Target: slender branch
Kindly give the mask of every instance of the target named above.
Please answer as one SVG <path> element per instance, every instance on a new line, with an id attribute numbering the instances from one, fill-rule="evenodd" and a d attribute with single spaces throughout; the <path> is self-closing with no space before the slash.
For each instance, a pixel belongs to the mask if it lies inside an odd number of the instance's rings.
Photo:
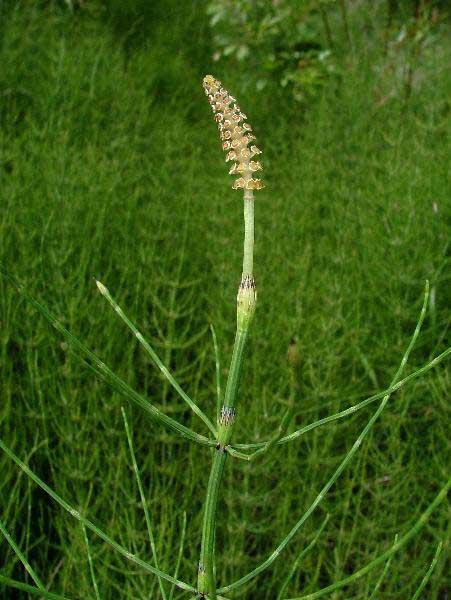
<path id="1" fill-rule="evenodd" d="M 186 512 L 184 512 L 183 515 L 182 530 L 180 536 L 180 542 L 178 555 L 175 569 L 174 574 L 174 578 L 177 579 L 183 554 L 184 544 L 186 532 L 186 522 L 187 524 Z M 175 587 L 173 583 L 170 591 L 169 600 L 173 600 L 173 598 Z"/>
<path id="2" fill-rule="evenodd" d="M 154 363 L 160 370 L 163 375 L 184 401 L 188 404 L 191 409 L 206 425 L 216 437 L 216 430 L 209 418 L 204 413 L 184 391 L 153 349 L 140 332 L 135 325 L 127 316 L 112 296 L 107 288 L 101 282 L 96 280 L 97 286 L 100 292 L 106 299 L 118 315 L 133 333 L 143 347 Z"/>
<path id="3" fill-rule="evenodd" d="M 35 596 L 39 596 L 48 600 L 70 600 L 66 597 L 55 593 L 48 592 L 37 587 L 32 586 L 10 578 L 1 574 L 0 575 L 0 584 L 3 584 L 4 586 L 28 592 L 30 594 Z"/>
<path id="4" fill-rule="evenodd" d="M 0 530 L 3 535 L 8 543 L 23 565 L 26 570 L 29 574 L 36 585 L 41 591 L 46 591 L 45 587 L 36 573 L 33 569 L 25 556 L 9 533 L 4 525 L 0 519 Z"/>
<path id="5" fill-rule="evenodd" d="M 77 520 L 99 537 L 106 543 L 128 560 L 142 568 L 143 570 L 172 583 L 181 589 L 193 592 L 197 591 L 193 587 L 167 574 L 155 567 L 149 564 L 130 552 L 125 548 L 111 538 L 93 523 L 84 517 L 66 501 L 44 482 L 26 465 L 18 458 L 12 450 L 5 445 L 0 438 L 0 448 L 43 490 L 58 504 L 69 513 Z"/>
<path id="6" fill-rule="evenodd" d="M 291 398 L 291 405 L 287 409 L 280 423 L 278 428 L 272 437 L 264 446 L 248 456 L 249 461 L 255 460 L 265 454 L 273 448 L 285 434 L 289 426 L 294 415 L 295 409 L 294 403 Z"/>
<path id="7" fill-rule="evenodd" d="M 32 297 L 13 277 L 3 270 L 0 264 L 0 273 L 15 287 L 16 291 L 28 301 L 67 341 L 70 346 L 79 352 L 86 361 L 87 366 L 116 390 L 125 396 L 134 403 L 139 406 L 154 420 L 163 424 L 174 431 L 181 436 L 199 444 L 209 446 L 214 446 L 216 442 L 207 438 L 202 435 L 197 433 L 168 416 L 154 406 L 145 398 L 133 389 L 102 362 L 100 358 L 86 347 L 83 343 L 64 327 L 48 309 Z"/>
<path id="8" fill-rule="evenodd" d="M 383 411 L 391 394 L 387 394 L 354 443 L 352 447 L 328 481 L 317 496 L 311 505 L 269 557 L 262 563 L 249 573 L 238 580 L 227 586 L 222 587 L 217 591 L 226 593 L 240 587 L 257 576 L 271 565 L 297 533 L 300 528 L 322 501 L 324 497 L 350 462 L 374 424 Z M 411 340 L 394 377 L 391 383 L 391 387 L 398 381 L 417 339 L 423 322 L 425 317 L 427 304 L 429 295 L 429 283 L 427 280 L 426 284 L 423 304 L 417 325 L 413 334 Z"/>
<path id="9" fill-rule="evenodd" d="M 333 584 L 314 593 L 293 598 L 286 600 L 315 600 L 331 593 L 346 586 L 355 581 L 388 559 L 410 541 L 426 523 L 434 511 L 438 506 L 446 497 L 447 493 L 451 487 L 451 477 L 426 510 L 420 517 L 414 526 L 389 549 L 364 567 L 347 577 Z"/>
<path id="10" fill-rule="evenodd" d="M 421 593 L 427 584 L 435 568 L 442 550 L 443 543 L 444 542 L 440 541 L 437 547 L 436 552 L 429 568 L 422 580 L 412 599 L 413 600 L 418 600 Z"/>
<path id="11" fill-rule="evenodd" d="M 234 446 L 229 445 L 226 449 L 227 449 L 227 453 L 234 458 L 241 460 L 247 461 L 251 461 L 252 454 L 248 454 L 243 452 L 241 452 L 235 449 Z"/>
<path id="12" fill-rule="evenodd" d="M 392 557 L 393 559 L 393 554 L 391 554 L 387 561 L 381 574 L 373 590 L 369 599 L 367 600 L 373 600 L 377 597 L 377 593 L 387 573 L 391 563 Z M 397 533 L 394 540 L 394 545 L 397 543 L 399 536 Z"/>
<path id="13" fill-rule="evenodd" d="M 321 525 L 312 541 L 308 545 L 306 548 L 304 548 L 296 558 L 289 573 L 281 587 L 277 596 L 277 600 L 282 600 L 283 595 L 285 590 L 297 569 L 302 560 L 310 551 L 314 547 L 317 542 L 330 518 L 330 515 L 328 514 Z"/>
<path id="14" fill-rule="evenodd" d="M 157 569 L 159 569 L 154 536 L 148 506 L 143 487 L 134 451 L 133 442 L 126 415 L 124 408 L 122 406 L 121 408 L 128 444 L 133 468 L 139 491 L 141 502 L 144 512 L 147 529 L 153 557 L 154 563 Z M 158 580 L 161 593 L 164 600 L 167 600 L 167 596 L 161 577 L 158 576 Z"/>
<path id="15" fill-rule="evenodd" d="M 87 534 L 85 524 L 81 523 L 82 530 L 86 548 L 87 552 L 89 568 L 92 582 L 94 588 L 94 592 L 96 597 L 96 600 L 100 600 L 100 596 L 94 569 L 93 564 L 90 548 L 89 542 Z"/>
<path id="16" fill-rule="evenodd" d="M 421 368 L 404 378 L 394 385 L 378 393 L 367 398 L 359 403 L 339 412 L 314 422 L 288 435 L 283 437 L 276 442 L 276 446 L 293 441 L 308 432 L 318 427 L 353 414 L 379 399 L 392 394 L 413 380 L 423 375 L 437 365 L 451 354 L 451 347 L 450 347 Z M 269 443 L 269 440 L 265 442 L 259 442 L 248 444 L 232 444 L 232 448 L 235 450 L 257 449 L 262 448 Z M 253 454 L 249 454 L 240 456 L 238 452 L 238 458 L 242 458 L 246 460 L 252 460 Z"/>

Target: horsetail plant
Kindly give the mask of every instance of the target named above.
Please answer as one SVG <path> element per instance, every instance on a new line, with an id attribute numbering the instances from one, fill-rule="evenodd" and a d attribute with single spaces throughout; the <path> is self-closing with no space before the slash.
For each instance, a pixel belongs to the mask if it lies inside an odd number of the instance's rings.
<path id="1" fill-rule="evenodd" d="M 127 316 L 104 285 L 97 280 L 98 289 L 139 342 L 163 376 L 208 430 L 208 435 L 200 434 L 170 417 L 133 389 L 59 322 L 41 303 L 28 294 L 26 289 L 1 268 L 1 273 L 16 289 L 67 341 L 69 346 L 93 372 L 104 380 L 115 390 L 145 411 L 149 418 L 168 428 L 186 440 L 208 448 L 213 455 L 203 511 L 203 521 L 196 586 L 178 579 L 178 574 L 184 547 L 186 520 L 184 516 L 180 546 L 173 576 L 160 569 L 151 515 L 145 497 L 126 414 L 122 408 L 126 437 L 145 517 L 152 554 L 152 564 L 128 550 L 72 506 L 47 484 L 0 439 L 0 447 L 10 459 L 58 504 L 81 524 L 93 588 L 92 598 L 101 598 L 102 594 L 96 579 L 94 562 L 90 549 L 88 533 L 96 535 L 119 554 L 144 571 L 157 577 L 161 596 L 165 600 L 172 600 L 175 587 L 199 600 L 228 600 L 236 591 L 270 567 L 316 509 L 354 457 L 368 433 L 384 410 L 392 394 L 437 365 L 451 354 L 451 347 L 408 376 L 401 378 L 409 356 L 415 344 L 425 317 L 430 285 L 426 283 L 423 305 L 414 332 L 390 386 L 386 389 L 344 410 L 316 421 L 288 434 L 288 429 L 295 411 L 297 388 L 294 376 L 288 409 L 281 419 L 279 427 L 268 440 L 249 443 L 232 443 L 232 434 L 236 416 L 236 404 L 248 333 L 255 312 L 257 296 L 253 270 L 254 228 L 254 192 L 264 187 L 262 181 L 253 175 L 263 167 L 254 158 L 262 152 L 253 143 L 252 130 L 236 101 L 213 76 L 207 74 L 202 83 L 215 116 L 227 162 L 233 163 L 229 173 L 237 176 L 232 188 L 243 191 L 244 213 L 244 242 L 242 274 L 237 296 L 236 331 L 230 366 L 224 394 L 221 387 L 219 361 L 216 360 L 217 387 L 216 426 L 198 405 L 182 388 L 136 326 Z M 215 542 L 217 509 L 223 475 L 228 457 L 239 460 L 253 461 L 273 448 L 296 440 L 310 431 L 361 410 L 377 400 L 381 401 L 345 456 L 308 508 L 266 560 L 234 582 L 218 587 L 216 580 Z M 308 595 L 301 595 L 290 600 L 311 600 L 328 595 L 352 583 L 385 562 L 385 567 L 373 590 L 372 598 L 376 593 L 389 567 L 392 557 L 416 535 L 445 497 L 451 486 L 450 478 L 415 523 L 384 552 L 368 564 L 343 579 Z M 1 521 L 0 530 L 34 581 L 35 586 L 12 579 L 0 573 L 0 583 L 42 598 L 64 600 L 64 596 L 49 592 Z M 281 588 L 273 596 L 282 600 L 286 588 L 303 557 L 314 548 L 329 519 L 328 514 L 310 543 L 299 552 Z M 442 547 L 440 543 L 431 565 L 415 595 L 416 599 L 426 584 L 437 561 Z M 297 363 L 298 344 L 291 343 L 289 350 L 289 363 Z M 213 341 L 217 357 L 217 339 L 212 326 Z"/>
<path id="2" fill-rule="evenodd" d="M 227 152 L 226 161 L 235 161 L 228 173 L 239 175 L 232 187 L 236 189 L 244 189 L 244 242 L 242 276 L 237 295 L 236 333 L 229 373 L 224 398 L 218 421 L 217 443 L 210 474 L 204 511 L 200 559 L 198 569 L 198 592 L 202 598 L 208 593 L 216 600 L 215 567 L 215 543 L 216 513 L 220 486 L 236 414 L 235 403 L 244 355 L 245 346 L 250 324 L 256 308 L 257 293 L 253 273 L 254 231 L 254 203 L 253 190 L 261 189 L 263 185 L 260 179 L 253 179 L 253 172 L 263 169 L 260 162 L 250 160 L 261 151 L 254 145 L 248 146 L 254 139 L 251 126 L 247 124 L 246 117 L 232 96 L 210 74 L 203 79 L 204 89 L 217 121 L 223 148 Z"/>

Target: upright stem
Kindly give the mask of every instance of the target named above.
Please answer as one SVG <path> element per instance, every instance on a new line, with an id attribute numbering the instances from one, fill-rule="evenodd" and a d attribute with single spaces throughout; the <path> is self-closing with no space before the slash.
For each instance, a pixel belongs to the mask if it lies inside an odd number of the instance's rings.
<path id="1" fill-rule="evenodd" d="M 244 193 L 244 220 L 245 230 L 244 234 L 243 271 L 243 276 L 248 275 L 252 276 L 253 272 L 253 259 L 254 237 L 254 202 L 252 190 L 246 190 Z"/>
<path id="2" fill-rule="evenodd" d="M 229 444 L 235 419 L 235 404 L 244 356 L 244 352 L 249 326 L 255 309 L 256 299 L 255 283 L 253 277 L 254 216 L 254 203 L 252 191 L 246 190 L 244 194 L 244 243 L 242 280 L 239 287 L 237 299 L 237 328 L 223 405 L 218 420 L 218 438 L 208 483 L 204 512 L 201 548 L 198 576 L 198 596 L 203 599 L 207 593 L 211 600 L 216 600 L 215 545 L 216 519 L 219 492 L 227 456 L 227 448 Z"/>
<path id="3" fill-rule="evenodd" d="M 226 453 L 222 451 L 216 451 L 214 456 L 209 479 L 206 498 L 205 502 L 200 559 L 198 569 L 198 591 L 201 598 L 205 598 L 205 594 L 209 593 L 211 599 L 216 600 L 215 563 L 215 546 L 216 514 L 220 485 L 225 463 Z"/>

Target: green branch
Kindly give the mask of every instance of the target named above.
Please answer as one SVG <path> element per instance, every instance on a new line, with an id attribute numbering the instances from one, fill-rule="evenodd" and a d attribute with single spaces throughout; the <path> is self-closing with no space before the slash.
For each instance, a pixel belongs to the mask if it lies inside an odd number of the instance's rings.
<path id="1" fill-rule="evenodd" d="M 446 497 L 447 493 L 451 487 L 451 477 L 446 484 L 440 491 L 434 500 L 420 517 L 415 525 L 389 549 L 364 567 L 357 571 L 353 574 L 333 584 L 314 593 L 293 598 L 286 600 L 315 600 L 331 593 L 354 582 L 388 559 L 405 545 L 426 523 L 434 511 L 438 506 Z M 433 568 L 438 558 L 437 552 L 431 567 Z M 440 544 L 437 550 L 441 549 Z"/>
<path id="2" fill-rule="evenodd" d="M 77 338 L 62 325 L 50 311 L 31 296 L 14 278 L 4 271 L 0 264 L 0 272 L 15 288 L 19 294 L 23 297 L 65 338 L 70 346 L 80 353 L 82 359 L 85 359 L 87 366 L 103 379 L 117 391 L 126 397 L 145 411 L 153 420 L 162 424 L 173 430 L 179 435 L 185 438 L 202 445 L 210 446 L 214 446 L 215 442 L 179 423 L 162 412 L 120 378 L 95 354 L 91 351 Z"/>
<path id="3" fill-rule="evenodd" d="M 139 342 L 167 380 L 180 396 L 189 406 L 194 413 L 201 419 L 216 437 L 216 430 L 211 421 L 195 403 L 184 391 L 180 386 L 168 369 L 163 363 L 157 354 L 134 324 L 123 311 L 112 296 L 109 291 L 101 282 L 96 280 L 97 286 L 100 292 L 106 299 L 118 315 L 133 333 Z"/>
<path id="4" fill-rule="evenodd" d="M 393 555 L 393 553 L 387 560 L 383 570 L 375 586 L 372 591 L 371 595 L 368 600 L 373 600 L 378 597 L 377 596 L 378 591 L 389 569 Z M 398 534 L 396 534 L 395 537 L 394 541 L 394 545 L 396 544 L 399 538 Z"/>
<path id="5" fill-rule="evenodd" d="M 277 440 L 276 445 L 284 444 L 292 441 L 312 430 L 326 424 L 353 414 L 387 395 L 390 395 L 397 391 L 413 380 L 423 375 L 437 365 L 451 354 L 451 347 L 450 347 L 419 369 L 401 380 L 394 385 L 344 410 L 314 422 L 292 433 Z M 271 440 L 264 442 L 259 442 L 247 444 L 232 444 L 232 448 L 240 450 L 255 449 L 263 448 L 269 444 Z M 247 460 L 252 460 L 257 453 L 243 454 L 237 453 L 238 457 Z"/>
<path id="6" fill-rule="evenodd" d="M 48 592 L 39 588 L 23 583 L 0 574 L 0 583 L 7 587 L 24 591 L 34 596 L 38 596 L 47 600 L 70 600 L 66 597 L 55 593 Z"/>
<path id="7" fill-rule="evenodd" d="M 69 513 L 77 520 L 99 537 L 121 555 L 144 570 L 173 584 L 183 590 L 195 592 L 195 588 L 165 573 L 159 569 L 154 567 L 130 552 L 125 548 L 111 538 L 93 523 L 84 517 L 66 501 L 44 482 L 26 465 L 18 458 L 12 450 L 5 445 L 0 438 L 0 448 L 43 490 L 58 504 Z"/>
<path id="8" fill-rule="evenodd" d="M 88 558 L 88 562 L 91 579 L 93 586 L 96 600 L 100 600 L 100 596 L 97 582 L 94 569 L 90 548 L 89 541 L 87 534 L 85 525 L 82 522 L 81 525 L 82 531 Z"/>
<path id="9" fill-rule="evenodd" d="M 271 565 L 278 557 L 284 549 L 293 538 L 301 527 L 322 501 L 326 494 L 336 481 L 350 462 L 362 443 L 368 433 L 383 411 L 391 395 L 387 394 L 383 399 L 377 410 L 370 419 L 339 466 L 317 496 L 311 505 L 286 536 L 279 545 L 266 560 L 249 573 L 238 580 L 227 586 L 222 587 L 217 591 L 226 593 L 240 587 L 257 576 Z M 422 307 L 416 327 L 410 342 L 392 381 L 390 385 L 393 386 L 399 379 L 417 339 L 425 317 L 427 304 L 429 296 L 429 282 L 426 282 L 424 298 Z"/>
<path id="10" fill-rule="evenodd" d="M 438 545 L 433 559 L 429 567 L 418 588 L 414 594 L 411 600 L 419 600 L 421 592 L 423 591 L 427 584 L 436 566 L 442 550 L 443 543 L 441 540 Z"/>
<path id="11" fill-rule="evenodd" d="M 41 591 L 46 591 L 45 587 L 38 576 L 33 569 L 25 556 L 9 533 L 4 525 L 0 519 L 0 530 L 4 537 L 11 547 L 14 552 L 22 563 L 24 567 L 29 574 L 36 585 Z"/>
<path id="12" fill-rule="evenodd" d="M 136 480 L 145 517 L 146 524 L 153 558 L 156 568 L 159 569 L 159 567 L 156 550 L 154 535 L 147 502 L 144 491 L 135 455 L 131 433 L 124 408 L 122 406 L 121 408 L 131 459 L 132 465 Z M 163 600 L 167 600 L 167 595 L 160 576 L 158 576 L 158 580 L 161 593 Z"/>
<path id="13" fill-rule="evenodd" d="M 314 537 L 310 543 L 301 551 L 294 561 L 289 573 L 281 587 L 277 596 L 277 600 L 282 600 L 283 594 L 291 579 L 297 571 L 300 564 L 302 560 L 312 549 L 316 544 L 330 518 L 328 514 L 317 531 Z"/>

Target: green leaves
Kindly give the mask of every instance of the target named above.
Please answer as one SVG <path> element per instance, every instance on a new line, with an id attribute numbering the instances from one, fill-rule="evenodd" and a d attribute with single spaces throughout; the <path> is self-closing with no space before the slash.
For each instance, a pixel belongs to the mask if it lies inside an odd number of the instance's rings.
<path id="1" fill-rule="evenodd" d="M 282 0 L 276 3 L 271 0 L 255 0 L 251 2 L 239 2 L 228 0 L 210 0 L 207 10 L 213 35 L 214 59 L 222 62 L 226 68 L 239 64 L 244 86 L 251 84 L 259 91 L 273 82 L 283 88 L 288 87 L 296 101 L 303 102 L 316 96 L 332 76 L 336 76 L 339 69 L 337 57 L 333 55 L 327 6 L 321 6 L 321 18 L 319 18 L 317 3 L 301 2 L 294 4 L 289 0 Z M 328 33 L 325 46 L 323 30 L 325 26 Z"/>

